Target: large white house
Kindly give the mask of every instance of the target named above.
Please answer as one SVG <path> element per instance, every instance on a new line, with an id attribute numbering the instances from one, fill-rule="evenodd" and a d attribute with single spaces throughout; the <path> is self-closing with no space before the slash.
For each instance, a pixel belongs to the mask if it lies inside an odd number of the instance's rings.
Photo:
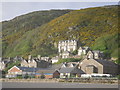
<path id="1" fill-rule="evenodd" d="M 62 40 L 64 41 L 59 41 L 58 46 L 58 52 L 60 53 L 64 51 L 68 51 L 71 52 L 77 49 L 77 41 L 75 40 Z"/>

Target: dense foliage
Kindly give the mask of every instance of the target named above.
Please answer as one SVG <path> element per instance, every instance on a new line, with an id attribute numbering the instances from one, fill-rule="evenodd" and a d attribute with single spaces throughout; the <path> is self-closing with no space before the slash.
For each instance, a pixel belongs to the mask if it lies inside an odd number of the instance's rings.
<path id="1" fill-rule="evenodd" d="M 14 66 L 20 66 L 21 61 L 20 63 L 20 61 L 15 61 L 17 62 L 12 62 L 8 64 L 4 71 L 5 71 L 6 74 L 8 70 Z"/>
<path id="2" fill-rule="evenodd" d="M 118 33 L 118 16 L 117 11 L 118 13 L 118 7 L 116 6 L 106 6 L 104 7 L 100 7 L 83 9 L 79 10 L 72 10 L 74 11 L 67 10 L 59 11 L 61 10 L 53 11 L 46 11 L 36 12 L 21 16 L 9 21 L 5 22 L 3 22 L 3 56 L 5 57 L 9 57 L 9 56 L 13 57 L 17 55 L 26 56 L 29 54 L 35 55 L 39 54 L 43 56 L 47 55 L 55 56 L 56 53 L 57 55 L 57 44 L 59 40 L 76 39 L 82 43 L 82 45 L 90 46 L 94 45 L 94 49 L 98 48 L 96 44 L 93 43 L 100 42 L 96 39 L 106 35 L 110 35 L 114 36 L 114 34 Z M 117 49 L 113 45 L 111 49 L 110 46 L 107 46 L 110 50 L 107 52 L 114 56 L 118 52 L 112 49 Z M 104 49 L 104 47 L 100 46 L 100 49 L 106 52 L 108 51 Z M 105 41 L 99 41 L 103 43 Z M 114 44 L 114 39 L 112 41 Z M 117 37 L 112 37 L 114 38 L 116 38 Z M 112 38 L 111 37 L 107 37 L 110 38 Z"/>
<path id="3" fill-rule="evenodd" d="M 61 59 L 55 64 L 60 64 L 66 62 L 78 62 L 82 59 L 80 58 L 64 58 L 66 59 Z"/>
<path id="4" fill-rule="evenodd" d="M 34 33 L 37 33 L 41 30 L 37 30 L 37 32 L 35 32 L 35 28 L 39 27 L 55 18 L 56 18 L 71 11 L 72 10 L 51 10 L 49 11 L 38 11 L 34 12 L 24 15 L 17 17 L 9 21 L 6 21 L 2 22 L 2 28 L 3 40 L 2 44 L 3 56 L 8 56 L 6 57 L 12 56 L 21 55 L 25 56 L 31 53 L 29 53 L 29 52 L 34 49 L 33 44 L 33 43 L 37 43 L 36 42 L 35 38 L 34 37 L 38 38 L 39 36 L 38 34 L 38 36 Z M 39 54 L 43 53 L 43 55 L 46 55 L 45 53 L 47 53 L 47 55 L 53 53 L 53 50 L 56 54 L 56 49 L 52 46 L 51 48 L 51 45 L 46 45 L 42 47 L 39 49 L 34 51 L 37 53 L 42 52 Z M 38 42 L 40 41 L 37 38 Z M 35 39 L 35 42 L 32 41 L 34 41 Z M 48 49 L 49 47 L 49 51 Z M 35 35 L 32 35 L 33 34 Z"/>
<path id="5" fill-rule="evenodd" d="M 120 49 L 120 42 L 119 44 L 120 36 L 119 38 L 120 34 L 118 32 L 117 34 L 111 35 L 110 34 L 108 35 L 103 36 L 97 39 L 96 40 L 93 46 L 92 47 L 93 50 L 100 50 L 104 52 L 106 56 L 111 57 L 118 58 L 120 55 L 118 52 Z"/>

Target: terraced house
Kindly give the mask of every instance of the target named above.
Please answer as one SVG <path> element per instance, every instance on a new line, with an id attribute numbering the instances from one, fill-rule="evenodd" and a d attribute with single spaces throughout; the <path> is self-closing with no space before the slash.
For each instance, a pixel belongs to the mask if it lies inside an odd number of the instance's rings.
<path id="1" fill-rule="evenodd" d="M 30 60 L 24 60 L 21 62 L 21 66 L 24 67 L 28 67 L 41 68 L 46 68 L 51 66 L 52 64 L 52 62 L 50 62 L 43 60 L 39 60 L 34 59 Z"/>
<path id="2" fill-rule="evenodd" d="M 30 54 L 28 57 L 28 60 L 23 59 L 21 62 L 21 66 L 24 67 L 28 67 L 41 68 L 46 68 L 51 66 L 52 65 L 52 61 L 48 58 L 50 57 L 42 57 L 38 56 L 38 58 L 32 58 Z"/>

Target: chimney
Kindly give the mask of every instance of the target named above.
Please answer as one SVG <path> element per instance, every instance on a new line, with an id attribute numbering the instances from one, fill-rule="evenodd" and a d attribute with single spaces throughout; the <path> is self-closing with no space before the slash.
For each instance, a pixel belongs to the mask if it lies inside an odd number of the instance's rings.
<path id="1" fill-rule="evenodd" d="M 37 59 L 38 57 L 39 61 L 41 59 L 41 55 L 38 55 Z"/>
<path id="2" fill-rule="evenodd" d="M 28 60 L 32 59 L 32 56 L 30 54 L 28 57 Z"/>

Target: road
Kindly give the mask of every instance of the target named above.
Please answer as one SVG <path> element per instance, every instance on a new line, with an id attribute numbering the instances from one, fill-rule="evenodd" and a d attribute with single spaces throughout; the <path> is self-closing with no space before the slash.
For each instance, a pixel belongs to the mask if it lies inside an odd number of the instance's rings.
<path id="1" fill-rule="evenodd" d="M 86 83 L 65 83 L 59 82 L 55 83 L 41 82 L 3 82 L 2 84 L 2 88 L 118 88 L 118 85 L 116 84 L 92 84 L 88 83 L 90 84 Z"/>

